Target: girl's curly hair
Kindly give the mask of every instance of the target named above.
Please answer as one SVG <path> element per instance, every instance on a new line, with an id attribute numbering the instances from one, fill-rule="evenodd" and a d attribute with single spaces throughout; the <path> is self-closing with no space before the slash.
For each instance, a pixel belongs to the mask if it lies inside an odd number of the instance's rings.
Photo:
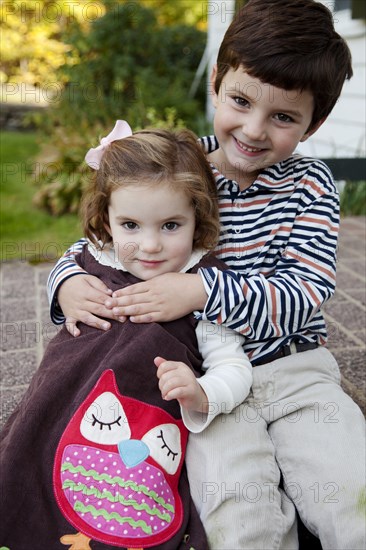
<path id="1" fill-rule="evenodd" d="M 209 164 L 195 134 L 186 129 L 172 131 L 164 129 L 153 129 L 139 131 L 128 137 L 112 142 L 105 150 L 98 170 L 94 172 L 92 181 L 84 193 L 81 210 L 82 219 L 85 236 L 98 246 L 98 239 L 103 245 L 113 240 L 105 227 L 108 223 L 108 207 L 112 191 L 120 187 L 134 185 L 152 185 L 167 184 L 187 194 L 194 209 L 196 225 L 193 246 L 196 248 L 213 249 L 218 242 L 220 231 L 216 184 Z"/>

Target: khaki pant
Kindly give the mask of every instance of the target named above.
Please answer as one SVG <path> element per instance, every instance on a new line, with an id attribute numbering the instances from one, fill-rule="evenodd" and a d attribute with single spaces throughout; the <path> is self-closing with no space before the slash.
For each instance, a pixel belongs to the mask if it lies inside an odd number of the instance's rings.
<path id="1" fill-rule="evenodd" d="M 323 550 L 362 550 L 366 549 L 365 536 L 365 421 L 360 409 L 340 387 L 339 368 L 334 358 L 326 348 L 318 349 L 296 354 L 253 368 L 253 386 L 249 397 L 231 413 L 219 415 L 203 433 L 190 435 L 186 460 L 192 495 L 208 534 L 211 550 L 282 550 L 298 548 L 295 507 L 307 528 L 320 539 Z"/>

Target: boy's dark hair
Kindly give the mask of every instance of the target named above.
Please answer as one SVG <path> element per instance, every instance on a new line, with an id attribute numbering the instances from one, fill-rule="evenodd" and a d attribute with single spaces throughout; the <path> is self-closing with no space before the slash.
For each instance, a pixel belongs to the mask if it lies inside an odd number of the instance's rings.
<path id="1" fill-rule="evenodd" d="M 352 77 L 351 55 L 345 40 L 335 31 L 331 11 L 321 3 L 311 0 L 250 0 L 234 18 L 225 35 L 218 54 L 215 90 L 218 94 L 223 78 L 230 68 L 237 70 L 242 64 L 249 75 L 271 85 L 288 90 L 308 90 L 314 97 L 314 113 L 309 130 L 330 113 L 339 97 L 345 80 Z"/>

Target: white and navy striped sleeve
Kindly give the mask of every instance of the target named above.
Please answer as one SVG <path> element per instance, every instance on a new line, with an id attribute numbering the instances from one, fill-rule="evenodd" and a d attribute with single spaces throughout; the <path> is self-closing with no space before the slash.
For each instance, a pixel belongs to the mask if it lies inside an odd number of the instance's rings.
<path id="1" fill-rule="evenodd" d="M 47 286 L 48 297 L 50 305 L 50 310 L 51 320 L 56 324 L 61 324 L 65 322 L 65 318 L 57 300 L 57 293 L 60 286 L 69 278 L 75 275 L 87 273 L 76 263 L 75 258 L 82 250 L 87 241 L 84 237 L 70 247 L 58 261 L 48 277 Z"/>
<path id="2" fill-rule="evenodd" d="M 233 248 L 234 234 L 228 244 L 220 245 L 218 256 L 232 268 L 222 273 L 213 267 L 199 270 L 209 297 L 201 318 L 219 324 L 224 323 L 229 327 L 241 333 L 248 339 L 257 342 L 286 337 L 301 332 L 306 326 L 314 335 L 324 333 L 324 322 L 319 312 L 321 306 L 334 294 L 337 240 L 339 221 L 339 205 L 338 196 L 330 172 L 324 164 L 318 161 L 306 159 L 287 164 L 287 169 L 293 184 L 293 190 L 289 192 L 279 187 L 270 199 L 266 200 L 265 189 L 273 185 L 269 173 L 261 177 L 264 186 L 257 185 L 256 193 L 246 197 L 240 220 L 249 219 L 251 232 L 246 231 Z M 256 209 L 252 221 L 250 215 L 251 206 Z M 221 202 L 224 211 L 227 198 Z M 235 257 L 231 255 L 234 247 L 236 253 Z M 220 219 L 226 220 L 223 211 Z M 286 181 L 281 173 L 282 182 Z"/>

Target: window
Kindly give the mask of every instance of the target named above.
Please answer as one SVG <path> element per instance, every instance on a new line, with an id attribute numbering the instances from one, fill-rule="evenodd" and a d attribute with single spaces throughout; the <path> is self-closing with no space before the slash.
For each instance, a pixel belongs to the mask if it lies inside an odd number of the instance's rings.
<path id="1" fill-rule="evenodd" d="M 352 5 L 350 4 L 352 4 L 351 0 L 335 0 L 334 5 L 334 11 L 339 11 L 347 9 L 351 9 Z"/>
<path id="2" fill-rule="evenodd" d="M 334 8 L 333 8 L 335 12 L 345 10 L 350 10 L 352 19 L 366 19 L 366 4 L 365 0 L 335 0 L 334 3 Z"/>

